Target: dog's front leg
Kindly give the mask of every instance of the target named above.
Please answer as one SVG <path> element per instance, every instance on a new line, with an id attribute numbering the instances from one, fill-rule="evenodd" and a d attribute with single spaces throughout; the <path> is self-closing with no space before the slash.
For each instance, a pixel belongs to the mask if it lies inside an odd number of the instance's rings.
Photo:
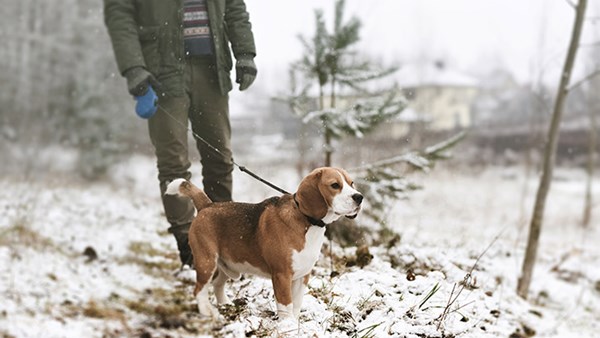
<path id="1" fill-rule="evenodd" d="M 300 313 L 304 294 L 306 285 L 308 284 L 309 275 L 297 279 L 292 282 L 292 291 L 293 311 L 294 317 L 298 318 Z"/>
<path id="2" fill-rule="evenodd" d="M 272 281 L 276 300 L 277 304 L 278 314 L 279 318 L 283 319 L 288 318 L 293 318 L 292 288 L 292 277 L 291 273 L 275 273 L 272 277 Z"/>

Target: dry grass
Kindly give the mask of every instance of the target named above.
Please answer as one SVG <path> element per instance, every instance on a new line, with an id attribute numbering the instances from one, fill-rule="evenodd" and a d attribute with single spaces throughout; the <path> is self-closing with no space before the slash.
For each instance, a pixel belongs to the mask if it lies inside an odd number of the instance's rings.
<path id="1" fill-rule="evenodd" d="M 34 211 L 38 205 L 35 197 L 28 196 L 24 196 L 17 200 L 15 205 L 10 207 L 14 209 L 14 213 L 9 221 L 10 226 L 0 230 L 0 246 L 11 247 L 9 248 L 26 247 L 41 251 L 45 251 L 50 249 L 55 250 L 61 250 L 58 246 L 54 244 L 52 240 L 40 234 L 39 232 L 32 229 Z"/>
<path id="2" fill-rule="evenodd" d="M 90 300 L 84 307 L 82 310 L 82 314 L 87 317 L 101 319 L 125 321 L 125 316 L 122 310 L 116 309 L 102 303 L 98 303 L 98 302 L 94 300 Z"/>
<path id="3" fill-rule="evenodd" d="M 180 266 L 176 252 L 170 252 L 162 251 L 154 247 L 150 243 L 142 242 L 132 242 L 129 247 L 130 254 L 127 255 L 118 259 L 120 264 L 135 264 L 141 266 L 145 273 L 156 277 L 168 279 L 172 277 L 171 273 L 180 267 Z"/>
<path id="4" fill-rule="evenodd" d="M 59 249 L 49 238 L 43 236 L 36 231 L 32 230 L 25 222 L 17 222 L 12 226 L 5 229 L 0 233 L 0 246 L 13 247 L 22 246 L 32 248 L 39 251 L 42 251 L 50 249 Z"/>
<path id="5" fill-rule="evenodd" d="M 16 338 L 16 337 L 5 332 L 1 331 L 0 332 L 0 337 L 3 338 Z"/>

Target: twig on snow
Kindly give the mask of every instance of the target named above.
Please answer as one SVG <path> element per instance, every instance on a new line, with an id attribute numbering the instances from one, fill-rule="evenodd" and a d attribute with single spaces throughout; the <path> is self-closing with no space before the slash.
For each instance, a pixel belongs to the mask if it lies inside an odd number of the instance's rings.
<path id="1" fill-rule="evenodd" d="M 447 304 L 442 313 L 437 319 L 438 321 L 437 329 L 439 330 L 442 324 L 448 315 L 453 312 L 465 306 L 463 306 L 451 311 L 450 309 L 454 304 L 457 300 L 467 285 L 470 285 L 470 281 L 472 274 L 480 260 L 495 243 L 499 239 L 506 229 L 506 226 L 497 234 L 491 242 L 481 254 L 477 258 L 467 274 L 465 276 L 459 288 L 456 289 L 457 284 L 455 283 L 449 297 Z"/>

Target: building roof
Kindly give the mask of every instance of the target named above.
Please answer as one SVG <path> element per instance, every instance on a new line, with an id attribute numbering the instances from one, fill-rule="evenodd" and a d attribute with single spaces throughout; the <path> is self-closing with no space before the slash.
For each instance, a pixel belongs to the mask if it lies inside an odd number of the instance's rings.
<path id="1" fill-rule="evenodd" d="M 429 122 L 431 121 L 431 117 L 416 110 L 412 107 L 406 107 L 401 113 L 393 118 L 394 121 L 409 123 L 420 122 Z"/>
<path id="2" fill-rule="evenodd" d="M 404 65 L 397 73 L 395 77 L 401 87 L 410 88 L 431 86 L 442 87 L 478 87 L 478 79 L 458 71 L 450 69 L 440 64 L 426 64 L 428 65 L 419 64 L 415 65 Z"/>

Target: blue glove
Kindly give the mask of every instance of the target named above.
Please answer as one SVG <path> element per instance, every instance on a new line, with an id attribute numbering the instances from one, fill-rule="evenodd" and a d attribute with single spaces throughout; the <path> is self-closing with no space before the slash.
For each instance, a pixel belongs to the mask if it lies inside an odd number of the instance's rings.
<path id="1" fill-rule="evenodd" d="M 158 98 L 153 88 L 149 85 L 146 93 L 140 96 L 134 96 L 135 100 L 137 101 L 135 109 L 137 115 L 142 118 L 147 119 L 151 118 L 156 112 L 158 107 Z"/>

